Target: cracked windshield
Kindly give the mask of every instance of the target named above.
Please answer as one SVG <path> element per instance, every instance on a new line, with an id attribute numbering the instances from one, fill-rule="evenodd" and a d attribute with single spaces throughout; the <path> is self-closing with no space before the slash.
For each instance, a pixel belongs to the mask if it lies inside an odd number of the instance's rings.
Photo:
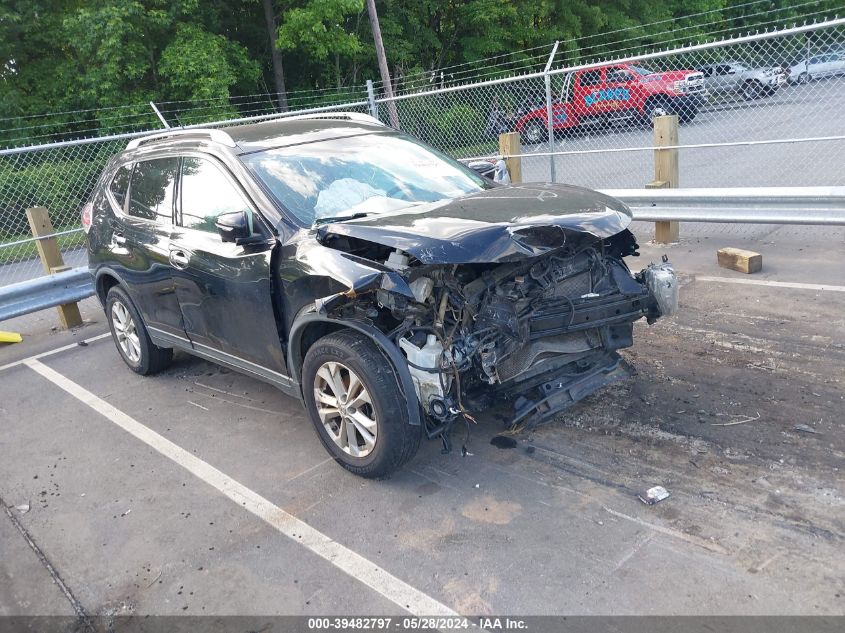
<path id="1" fill-rule="evenodd" d="M 343 139 L 343 153 L 338 152 L 338 140 L 330 140 L 264 151 L 242 157 L 245 163 L 269 189 L 280 204 L 304 224 L 311 225 L 329 219 L 341 219 L 356 216 L 385 213 L 415 205 L 453 198 L 480 191 L 493 185 L 462 165 L 408 138 L 396 135 L 374 134 Z"/>

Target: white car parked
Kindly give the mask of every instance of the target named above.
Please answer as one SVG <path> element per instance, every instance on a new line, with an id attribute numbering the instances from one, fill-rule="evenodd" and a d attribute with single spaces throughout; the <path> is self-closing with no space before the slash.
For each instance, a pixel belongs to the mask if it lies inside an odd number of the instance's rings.
<path id="1" fill-rule="evenodd" d="M 700 68 L 705 78 L 706 89 L 710 94 L 733 92 L 741 93 L 746 99 L 755 99 L 765 95 L 771 95 L 788 80 L 784 70 L 779 67 L 756 68 L 752 69 L 740 63 L 732 61 L 726 61 L 719 63 L 706 65 Z"/>
<path id="2" fill-rule="evenodd" d="M 845 74 L 845 52 L 840 51 L 814 55 L 793 65 L 790 69 L 789 79 L 790 83 L 794 83 L 803 84 L 815 79 Z"/>

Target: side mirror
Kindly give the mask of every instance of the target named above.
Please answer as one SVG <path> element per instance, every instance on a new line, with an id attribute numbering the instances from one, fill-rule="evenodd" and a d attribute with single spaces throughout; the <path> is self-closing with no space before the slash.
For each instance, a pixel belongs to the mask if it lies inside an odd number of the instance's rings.
<path id="1" fill-rule="evenodd" d="M 251 236 L 250 222 L 245 211 L 240 211 L 222 214 L 216 219 L 215 225 L 221 237 L 223 242 L 232 242 L 236 243 Z"/>

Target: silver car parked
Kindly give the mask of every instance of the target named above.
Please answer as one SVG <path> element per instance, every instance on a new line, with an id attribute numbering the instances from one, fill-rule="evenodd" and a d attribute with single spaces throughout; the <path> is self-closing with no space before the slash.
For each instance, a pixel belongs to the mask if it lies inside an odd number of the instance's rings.
<path id="1" fill-rule="evenodd" d="M 723 93 L 739 93 L 747 99 L 754 99 L 772 94 L 787 81 L 787 74 L 781 67 L 751 68 L 732 60 L 719 63 L 706 65 L 700 69 L 704 76 L 707 91 L 712 94 Z"/>
<path id="2" fill-rule="evenodd" d="M 845 74 L 845 52 L 840 51 L 814 55 L 793 65 L 790 69 L 789 79 L 791 83 L 803 84 L 815 79 Z"/>

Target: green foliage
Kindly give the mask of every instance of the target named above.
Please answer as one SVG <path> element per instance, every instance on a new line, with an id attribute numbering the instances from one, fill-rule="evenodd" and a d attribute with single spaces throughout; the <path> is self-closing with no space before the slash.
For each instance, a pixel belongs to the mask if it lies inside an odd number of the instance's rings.
<path id="1" fill-rule="evenodd" d="M 56 230 L 78 225 L 81 207 L 90 194 L 106 161 L 76 158 L 56 161 L 37 160 L 22 168 L 13 168 L 5 164 L 0 164 L 0 237 L 0 243 L 28 237 L 30 232 L 25 212 L 28 207 L 39 206 L 48 207 Z"/>
<path id="2" fill-rule="evenodd" d="M 292 107 L 306 107 L 319 103 L 362 98 L 364 80 L 380 78 L 364 0 L 25 0 L 2 0 L 0 12 L 0 143 L 13 145 L 34 142 L 129 131 L 160 126 L 146 102 L 177 102 L 166 115 L 174 122 L 198 122 L 269 111 L 278 106 L 277 100 L 232 100 L 232 95 L 276 92 L 283 82 Z M 376 0 L 391 73 L 406 88 L 466 80 L 483 72 L 490 76 L 541 67 L 551 41 L 562 41 L 556 64 L 571 63 L 619 53 L 630 54 L 658 45 L 682 44 L 711 33 L 726 34 L 767 21 L 784 24 L 809 12 L 835 14 L 841 0 L 821 0 L 809 7 L 805 0 L 769 0 L 753 3 L 722 0 L 582 0 Z M 281 55 L 276 74 L 271 58 L 271 44 Z M 32 120 L 34 114 L 74 112 Z M 265 9 L 269 11 L 274 27 L 268 28 Z M 798 54 L 784 49 L 786 57 Z"/>
<path id="3" fill-rule="evenodd" d="M 227 99 L 233 88 L 240 87 L 247 90 L 256 85 L 260 72 L 260 65 L 250 58 L 247 49 L 221 35 L 210 33 L 193 24 L 180 24 L 173 39 L 162 52 L 158 67 L 160 76 L 169 83 L 171 94 L 180 99 L 201 101 L 215 99 Z"/>
<path id="4" fill-rule="evenodd" d="M 427 122 L 431 129 L 428 134 L 433 136 L 432 142 L 435 147 L 450 150 L 465 144 L 475 143 L 481 141 L 481 132 L 483 128 L 483 120 L 481 115 L 475 108 L 465 105 L 455 105 L 445 110 L 429 117 Z"/>
<path id="5" fill-rule="evenodd" d="M 286 9 L 283 14 L 283 18 L 278 30 L 277 46 L 285 51 L 298 50 L 311 55 L 319 60 L 325 60 L 331 53 L 348 56 L 358 52 L 361 48 L 357 34 L 346 31 L 345 24 L 347 17 L 363 10 L 364 0 L 309 0 L 301 6 Z"/>

